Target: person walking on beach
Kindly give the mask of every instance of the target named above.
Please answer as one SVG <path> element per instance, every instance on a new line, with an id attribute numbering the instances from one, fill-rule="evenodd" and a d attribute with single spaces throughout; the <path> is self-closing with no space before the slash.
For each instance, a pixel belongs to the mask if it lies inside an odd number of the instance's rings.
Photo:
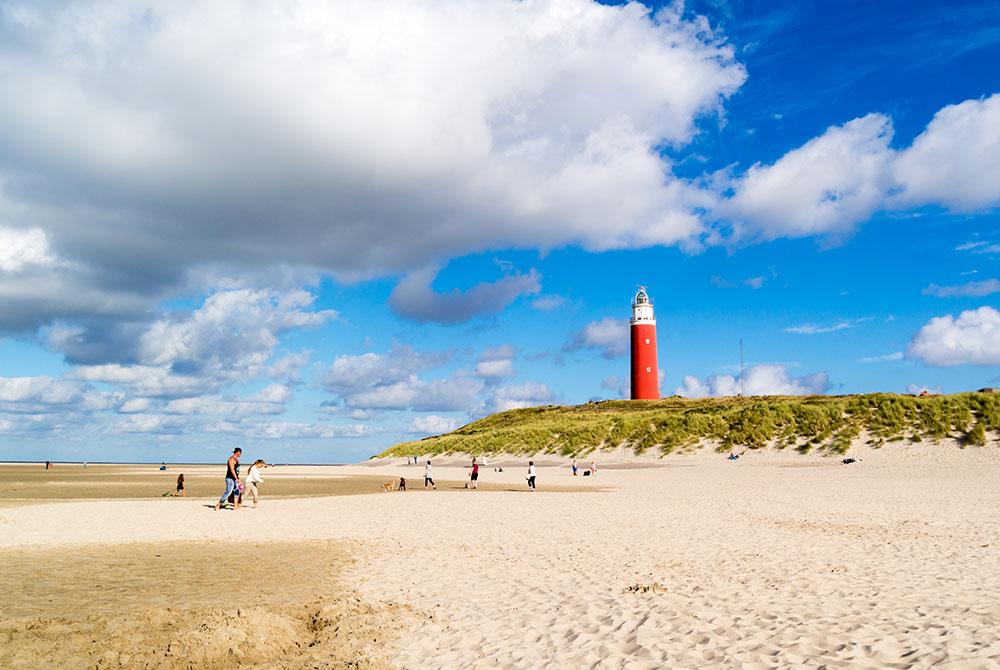
<path id="1" fill-rule="evenodd" d="M 529 492 L 535 492 L 536 470 L 533 461 L 529 461 L 529 464 L 526 477 L 528 484 Z"/>
<path id="2" fill-rule="evenodd" d="M 592 460 L 591 467 L 591 476 L 596 475 L 597 469 L 596 462 Z"/>
<path id="3" fill-rule="evenodd" d="M 228 500 L 230 495 L 234 495 L 234 510 L 238 510 L 240 505 L 239 478 L 239 459 L 242 454 L 242 448 L 236 447 L 227 462 L 225 479 L 226 487 L 226 491 L 220 498 L 215 507 L 216 511 L 220 509 L 222 504 Z"/>
<path id="4" fill-rule="evenodd" d="M 472 463 L 472 469 L 470 477 L 471 482 L 470 484 L 470 488 L 476 490 L 478 486 L 479 466 L 477 461 L 474 457 Z"/>
<path id="5" fill-rule="evenodd" d="M 425 490 L 429 485 L 436 491 L 436 485 L 433 480 L 432 473 L 432 468 L 431 461 L 427 460 L 425 468 L 425 475 L 424 479 L 425 483 Z"/>
<path id="6" fill-rule="evenodd" d="M 184 479 L 184 474 L 182 473 L 178 475 L 176 486 L 176 491 L 172 494 L 175 498 L 177 496 L 186 497 L 186 493 Z"/>
<path id="7" fill-rule="evenodd" d="M 251 466 L 248 471 L 245 481 L 245 487 L 253 501 L 253 505 L 256 510 L 258 504 L 258 485 L 264 482 L 261 473 L 262 469 L 266 467 L 266 462 L 262 459 L 257 459 Z"/>
<path id="8" fill-rule="evenodd" d="M 578 468 L 577 463 L 575 458 L 574 457 L 572 464 L 572 474 L 573 476 L 577 476 L 578 472 Z"/>

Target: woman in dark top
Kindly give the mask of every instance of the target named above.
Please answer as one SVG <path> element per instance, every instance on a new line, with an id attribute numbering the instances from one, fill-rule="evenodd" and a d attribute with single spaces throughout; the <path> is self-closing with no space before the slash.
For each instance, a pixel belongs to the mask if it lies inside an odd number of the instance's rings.
<path id="1" fill-rule="evenodd" d="M 176 489 L 174 496 L 178 496 L 186 497 L 186 492 L 184 482 L 184 477 L 183 473 L 178 476 L 177 480 Z"/>
<path id="2" fill-rule="evenodd" d="M 242 449 L 237 446 L 227 462 L 226 475 L 226 491 L 220 498 L 216 505 L 216 510 L 220 509 L 222 504 L 227 501 L 233 496 L 234 509 L 238 510 L 240 504 L 239 491 L 239 459 L 242 453 Z"/>

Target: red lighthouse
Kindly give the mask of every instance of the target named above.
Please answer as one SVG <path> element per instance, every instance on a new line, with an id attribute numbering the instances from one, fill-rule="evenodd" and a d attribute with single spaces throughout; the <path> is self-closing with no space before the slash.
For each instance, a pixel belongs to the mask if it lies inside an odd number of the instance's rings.
<path id="1" fill-rule="evenodd" d="M 640 286 L 632 304 L 632 317 L 630 321 L 631 361 L 631 399 L 656 400 L 660 398 L 658 379 L 656 333 L 656 324 L 653 307 L 644 287 Z"/>

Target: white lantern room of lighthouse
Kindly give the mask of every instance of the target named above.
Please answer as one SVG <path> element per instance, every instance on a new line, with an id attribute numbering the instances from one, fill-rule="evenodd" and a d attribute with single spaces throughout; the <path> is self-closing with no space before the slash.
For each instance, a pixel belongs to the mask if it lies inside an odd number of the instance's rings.
<path id="1" fill-rule="evenodd" d="M 648 297 L 645 287 L 640 286 L 633 300 L 631 324 L 641 324 L 646 323 L 655 325 L 654 311 L 653 306 Z"/>

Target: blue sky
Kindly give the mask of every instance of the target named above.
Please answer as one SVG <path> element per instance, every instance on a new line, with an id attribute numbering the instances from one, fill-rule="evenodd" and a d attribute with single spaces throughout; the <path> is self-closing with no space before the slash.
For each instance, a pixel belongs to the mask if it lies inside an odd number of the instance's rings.
<path id="1" fill-rule="evenodd" d="M 684 6 L 599 5 L 583 0 L 519 3 L 498 0 L 480 3 L 303 3 L 286 12 L 269 3 L 54 5 L 47 9 L 0 1 L 0 459 L 215 461 L 235 444 L 277 462 L 340 462 L 362 459 L 397 441 L 442 432 L 495 410 L 620 396 L 627 378 L 625 323 L 635 285 L 646 284 L 657 309 L 663 395 L 720 395 L 733 392 L 742 337 L 753 393 L 957 392 L 1000 383 L 1000 76 L 1000 3 L 809 3 L 695 2 Z"/>

